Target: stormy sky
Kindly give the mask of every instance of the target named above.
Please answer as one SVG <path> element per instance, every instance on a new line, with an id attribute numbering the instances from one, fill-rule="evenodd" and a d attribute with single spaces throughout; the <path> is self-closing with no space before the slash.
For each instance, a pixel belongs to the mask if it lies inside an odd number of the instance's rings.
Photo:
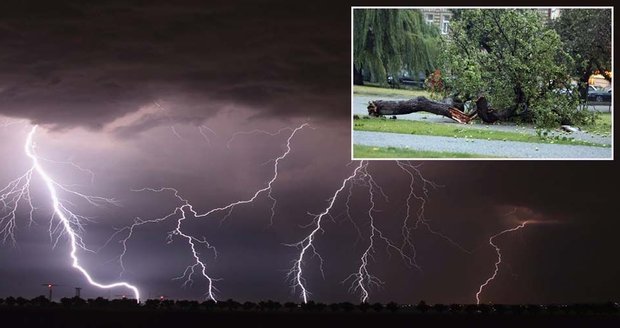
<path id="1" fill-rule="evenodd" d="M 275 135 L 234 133 L 258 129 L 275 132 L 282 128 L 310 124 L 291 139 L 292 152 L 280 163 L 280 173 L 273 186 L 276 214 L 270 226 L 270 201 L 264 194 L 253 203 L 236 208 L 224 222 L 221 214 L 189 221 L 184 229 L 199 237 L 203 236 L 219 249 L 217 258 L 202 250 L 209 274 L 215 278 L 219 299 L 299 301 L 285 275 L 299 250 L 283 245 L 299 241 L 310 231 L 311 213 L 321 213 L 330 197 L 354 168 L 350 156 L 350 4 L 292 6 L 275 2 L 234 4 L 230 1 L 193 2 L 139 1 L 111 1 L 80 4 L 64 1 L 38 3 L 2 1 L 0 11 L 0 185 L 5 185 L 31 167 L 22 147 L 32 124 L 41 125 L 35 137 L 38 154 L 50 160 L 43 164 L 55 179 L 79 191 L 117 199 L 119 206 L 92 207 L 75 200 L 75 209 L 93 218 L 83 235 L 86 243 L 98 253 L 82 253 L 84 264 L 97 279 L 108 282 L 119 279 L 121 271 L 117 258 L 122 249 L 118 238 L 106 242 L 118 229 L 132 223 L 137 216 L 145 220 L 168 214 L 178 205 L 172 195 L 131 191 L 146 187 L 175 187 L 201 212 L 249 197 L 273 176 L 273 159 L 283 154 L 289 129 Z M 495 256 L 487 238 L 525 218 L 543 222 L 498 239 L 506 261 L 497 280 L 483 293 L 483 301 L 518 303 L 577 302 L 617 300 L 620 294 L 617 232 L 620 228 L 615 211 L 616 162 L 427 161 L 419 168 L 425 177 L 441 185 L 430 193 L 425 212 L 430 224 L 472 252 L 469 254 L 420 228 L 415 235 L 420 270 L 408 268 L 399 257 L 379 246 L 369 267 L 386 284 L 371 290 L 370 301 L 472 303 L 478 287 L 492 272 Z M 57 282 L 56 297 L 73 296 L 73 287 L 83 287 L 83 297 L 116 297 L 129 292 L 118 288 L 109 292 L 93 288 L 69 265 L 66 238 L 53 249 L 48 232 L 51 207 L 41 180 L 34 176 L 31 195 L 37 209 L 33 225 L 27 222 L 27 208 L 20 208 L 15 247 L 7 243 L 0 248 L 0 297 L 11 295 L 33 297 L 47 292 L 41 283 Z M 314 300 L 327 302 L 359 300 L 342 281 L 359 267 L 359 257 L 368 243 L 368 188 L 360 183 L 352 188 L 351 213 L 362 232 L 362 240 L 345 216 L 346 194 L 341 195 L 315 244 L 324 259 L 324 278 L 316 258 L 306 261 L 305 276 Z M 207 282 L 198 276 L 190 287 L 175 279 L 192 260 L 186 244 L 178 238 L 167 244 L 166 237 L 175 224 L 174 220 L 139 228 L 128 246 L 122 278 L 140 287 L 144 296 L 203 299 Z M 371 162 L 369 170 L 390 199 L 377 201 L 376 223 L 398 243 L 409 187 L 408 176 L 392 162 Z M 94 179 L 87 173 L 64 163 L 70 161 L 94 172 Z M 420 202 L 410 203 L 416 211 Z"/>

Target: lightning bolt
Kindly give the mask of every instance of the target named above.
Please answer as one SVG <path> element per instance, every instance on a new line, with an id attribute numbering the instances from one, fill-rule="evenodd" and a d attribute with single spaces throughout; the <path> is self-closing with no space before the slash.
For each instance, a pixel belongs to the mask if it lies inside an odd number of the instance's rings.
<path id="1" fill-rule="evenodd" d="M 24 124 L 28 121 L 21 119 L 23 120 L 15 120 L 5 119 L 2 121 L 0 121 L 0 127 L 5 128 L 14 125 L 20 124 Z"/>
<path id="2" fill-rule="evenodd" d="M 293 131 L 293 129 L 289 127 L 284 127 L 275 132 L 271 132 L 263 130 L 257 129 L 256 129 L 249 131 L 243 131 L 235 132 L 227 142 L 226 144 L 226 148 L 230 150 L 230 146 L 234 140 L 238 137 L 242 135 L 263 134 L 271 136 L 276 136 L 281 134 L 282 132 L 287 131 Z"/>
<path id="3" fill-rule="evenodd" d="M 284 152 L 274 160 L 273 175 L 263 188 L 259 189 L 250 197 L 246 199 L 233 202 L 225 206 L 214 208 L 200 214 L 189 201 L 181 196 L 177 189 L 168 187 L 160 188 L 145 188 L 134 191 L 166 192 L 165 191 L 173 192 L 175 198 L 182 204 L 176 207 L 173 211 L 163 217 L 146 220 L 137 218 L 132 225 L 118 230 L 108 241 L 112 240 L 115 236 L 127 230 L 127 235 L 120 240 L 122 247 L 122 251 L 118 259 L 122 270 L 121 275 L 125 270 L 125 266 L 123 260 L 127 250 L 127 242 L 131 239 L 136 228 L 146 224 L 154 224 L 163 222 L 171 218 L 175 217 L 177 222 L 175 229 L 168 233 L 168 243 L 172 242 L 173 236 L 180 236 L 185 239 L 191 251 L 193 259 L 193 263 L 187 266 L 182 275 L 173 279 L 184 279 L 183 286 L 193 283 L 193 278 L 196 273 L 196 269 L 199 269 L 199 274 L 207 280 L 207 292 L 204 294 L 210 299 L 217 302 L 216 293 L 214 282 L 218 280 L 209 276 L 207 272 L 207 267 L 205 263 L 201 258 L 200 253 L 197 248 L 197 244 L 201 244 L 209 250 L 213 252 L 215 257 L 217 257 L 217 250 L 204 237 L 200 239 L 183 232 L 182 227 L 182 223 L 191 216 L 195 219 L 205 218 L 215 213 L 222 212 L 226 213 L 222 220 L 224 220 L 230 216 L 233 209 L 238 206 L 254 202 L 257 198 L 264 194 L 272 201 L 270 223 L 273 224 L 273 220 L 275 216 L 276 200 L 272 194 L 272 189 L 273 185 L 278 178 L 280 162 L 286 158 L 290 153 L 292 149 L 291 143 L 296 134 L 301 130 L 309 126 L 307 122 L 295 128 L 287 128 L 293 132 L 287 138 Z M 281 129 L 278 133 L 269 135 L 276 135 L 287 129 Z"/>
<path id="4" fill-rule="evenodd" d="M 414 266 L 419 270 L 421 269 L 416 260 L 417 256 L 417 250 L 413 241 L 414 233 L 421 225 L 430 233 L 443 239 L 455 247 L 467 254 L 471 254 L 471 251 L 465 248 L 448 236 L 439 231 L 435 230 L 430 224 L 428 219 L 426 219 L 425 214 L 426 204 L 429 196 L 430 188 L 436 189 L 438 185 L 424 177 L 419 169 L 421 165 L 414 165 L 409 162 L 396 161 L 397 166 L 410 177 L 409 189 L 409 193 L 406 200 L 406 214 L 402 224 L 401 230 L 403 238 L 403 242 L 400 250 L 404 252 L 408 249 L 412 254 L 411 258 Z M 417 213 L 415 221 L 410 227 L 411 213 L 411 201 L 414 199 L 420 203 Z M 422 192 L 422 196 L 415 192 L 415 184 L 416 178 L 421 181 L 420 187 Z"/>
<path id="5" fill-rule="evenodd" d="M 365 165 L 362 170 L 362 178 L 367 179 L 370 206 L 367 213 L 369 218 L 370 232 L 369 242 L 367 247 L 362 254 L 360 258 L 360 265 L 357 272 L 353 273 L 343 281 L 352 280 L 352 284 L 350 290 L 354 292 L 359 291 L 361 295 L 361 300 L 364 304 L 369 298 L 370 292 L 370 288 L 374 286 L 379 287 L 386 283 L 371 273 L 369 269 L 369 259 L 373 259 L 373 255 L 376 251 L 375 248 L 376 244 L 383 242 L 389 255 L 391 250 L 399 254 L 408 265 L 417 266 L 413 259 L 403 252 L 402 248 L 398 247 L 380 230 L 376 224 L 374 215 L 376 203 L 375 202 L 375 196 L 378 191 L 387 199 L 381 188 L 374 179 L 372 175 L 368 172 L 368 165 Z"/>
<path id="6" fill-rule="evenodd" d="M 42 158 L 37 156 L 35 150 L 36 146 L 33 139 L 38 126 L 34 125 L 28 134 L 24 147 L 25 154 L 32 160 L 32 166 L 25 174 L 9 183 L 1 192 L 0 198 L 4 211 L 8 213 L 0 219 L 1 232 L 4 241 L 9 240 L 14 243 L 15 239 L 13 235 L 17 209 L 22 202 L 26 202 L 30 209 L 29 214 L 29 219 L 32 223 L 35 209 L 30 194 L 32 176 L 35 171 L 43 181 L 49 193 L 53 212 L 50 222 L 50 237 L 57 235 L 54 246 L 56 246 L 61 236 L 66 234 L 69 240 L 70 250 L 69 255 L 72 261 L 72 267 L 78 270 L 90 284 L 98 288 L 107 289 L 122 287 L 130 289 L 134 294 L 136 300 L 140 302 L 140 294 L 138 288 L 126 282 L 118 282 L 107 284 L 100 283 L 93 279 L 91 275 L 80 263 L 77 250 L 92 251 L 86 247 L 81 235 L 84 231 L 84 222 L 90 218 L 77 214 L 68 208 L 72 205 L 69 201 L 62 201 L 58 193 L 63 192 L 83 200 L 94 206 L 100 206 L 105 203 L 116 204 L 115 200 L 106 198 L 86 195 L 70 189 L 52 179 L 46 172 L 40 162 Z M 58 218 L 58 224 L 54 226 L 54 218 Z"/>
<path id="7" fill-rule="evenodd" d="M 465 252 L 471 253 L 442 233 L 433 229 L 424 214 L 430 188 L 437 185 L 422 176 L 419 167 L 407 162 L 396 161 L 397 166 L 409 177 L 409 193 L 406 200 L 406 214 L 402 222 L 401 232 L 403 240 L 399 246 L 385 235 L 376 223 L 376 199 L 380 194 L 388 202 L 388 197 L 368 170 L 369 162 L 362 161 L 357 163 L 352 173 L 342 181 L 341 185 L 328 200 L 328 205 L 321 213 L 314 215 L 312 221 L 304 227 L 312 227 L 310 233 L 297 243 L 287 244 L 300 250 L 288 274 L 293 284 L 293 290 L 299 289 L 303 302 L 308 302 L 309 293 L 303 271 L 307 259 L 318 257 L 320 270 L 323 275 L 323 259 L 314 246 L 319 232 L 323 232 L 323 220 L 328 217 L 341 193 L 348 187 L 346 201 L 346 215 L 358 233 L 358 241 L 363 239 L 362 231 L 352 218 L 350 203 L 354 185 L 359 184 L 367 187 L 370 207 L 367 212 L 369 227 L 368 243 L 360 257 L 358 269 L 343 281 L 352 280 L 350 291 L 360 293 L 361 302 L 368 302 L 372 286 L 379 287 L 385 283 L 372 273 L 369 266 L 378 245 L 383 244 L 388 254 L 395 251 L 407 265 L 422 270 L 416 261 L 417 253 L 413 233 L 423 226 L 427 231 L 444 239 Z M 291 143 L 296 134 L 309 125 L 305 123 L 295 128 L 283 128 L 274 133 L 258 130 L 235 133 L 227 143 L 228 148 L 238 135 L 258 133 L 274 136 L 286 131 L 291 131 L 282 154 L 273 160 L 273 175 L 263 188 L 257 190 L 251 197 L 203 212 L 196 210 L 190 201 L 182 196 L 178 190 L 170 187 L 137 189 L 133 191 L 159 193 L 170 192 L 179 203 L 171 212 L 161 217 L 144 220 L 137 217 L 131 225 L 118 230 L 108 241 L 109 242 L 121 233 L 127 233 L 119 240 L 122 250 L 118 258 L 122 275 L 126 271 L 124 259 L 128 250 L 128 244 L 137 228 L 146 224 L 155 224 L 170 220 L 177 221 L 174 229 L 168 232 L 167 242 L 171 243 L 176 237 L 184 240 L 191 252 L 192 261 L 179 276 L 172 279 L 184 280 L 183 286 L 193 283 L 197 274 L 207 280 L 206 297 L 217 302 L 214 283 L 218 280 L 209 276 L 202 250 L 212 252 L 215 259 L 218 255 L 217 250 L 204 237 L 198 238 L 183 231 L 185 220 L 204 218 L 216 213 L 225 213 L 223 220 L 230 216 L 236 206 L 252 203 L 263 194 L 272 202 L 270 224 L 273 224 L 277 202 L 272 193 L 272 187 L 278 177 L 280 162 L 286 158 L 292 150 Z M 89 251 L 82 240 L 83 222 L 90 219 L 72 212 L 59 200 L 57 194 L 59 190 L 81 198 L 93 205 L 104 203 L 114 203 L 114 200 L 90 196 L 75 192 L 51 179 L 39 164 L 41 160 L 59 164 L 68 164 L 94 177 L 93 173 L 73 163 L 54 161 L 35 155 L 32 139 L 36 129 L 36 125 L 28 136 L 25 148 L 26 153 L 33 162 L 33 167 L 20 177 L 10 182 L 1 192 L 0 198 L 5 214 L 0 220 L 0 235 L 5 242 L 13 242 L 17 207 L 22 201 L 30 205 L 30 219 L 32 223 L 34 209 L 30 195 L 30 182 L 34 172 L 41 176 L 47 186 L 51 196 L 54 214 L 60 221 L 56 227 L 50 226 L 50 235 L 58 234 L 62 229 L 69 237 L 72 247 L 70 255 L 73 260 L 73 267 L 79 270 L 92 285 L 102 288 L 124 287 L 132 289 L 139 300 L 138 289 L 124 282 L 105 285 L 95 282 L 84 268 L 80 266 L 76 253 L 78 249 Z M 421 205 L 415 216 L 411 203 L 415 200 Z M 203 130 L 213 132 L 206 127 L 202 126 L 198 129 L 208 143 L 209 141 Z M 420 181 L 421 194 L 416 192 L 416 180 Z"/>
<path id="8" fill-rule="evenodd" d="M 58 161 L 46 158 L 39 156 L 38 159 L 42 161 L 45 161 L 50 163 L 68 165 L 73 167 L 78 170 L 83 172 L 89 175 L 91 185 L 94 185 L 95 175 L 93 171 L 87 168 L 85 168 L 81 166 L 74 162 L 68 161 Z"/>
<path id="9" fill-rule="evenodd" d="M 339 195 L 344 189 L 348 182 L 354 179 L 363 168 L 366 162 L 362 161 L 361 160 L 355 168 L 352 174 L 343 180 L 342 184 L 328 201 L 328 205 L 324 210 L 324 211 L 314 217 L 313 223 L 314 227 L 308 235 L 299 242 L 291 244 L 286 244 L 287 246 L 296 247 L 300 249 L 297 259 L 293 261 L 293 265 L 287 274 L 293 282 L 293 290 L 299 288 L 304 303 L 308 302 L 309 291 L 306 286 L 306 282 L 303 276 L 303 265 L 307 254 L 310 253 L 318 258 L 320 262 L 320 269 L 323 274 L 323 259 L 319 253 L 316 250 L 313 243 L 318 232 L 322 230 L 322 221 L 325 216 L 329 214 L 334 205 L 335 202 Z"/>
<path id="10" fill-rule="evenodd" d="M 0 236 L 4 244 L 8 242 L 15 246 L 16 242 L 14 235 L 14 230 L 16 226 L 16 220 L 17 216 L 16 212 L 21 202 L 26 202 L 30 208 L 29 217 L 29 225 L 33 223 L 33 215 L 35 207 L 33 206 L 29 188 L 32 176 L 33 170 L 32 168 L 16 179 L 11 181 L 7 186 L 0 190 L 0 203 L 2 203 L 2 210 L 5 214 L 0 219 Z"/>
<path id="11" fill-rule="evenodd" d="M 118 259 L 120 265 L 122 269 L 121 275 L 126 271 L 124 263 L 124 258 L 128 249 L 127 242 L 131 239 L 136 228 L 146 224 L 161 223 L 176 215 L 176 225 L 174 229 L 168 233 L 167 242 L 172 243 L 174 236 L 180 236 L 186 241 L 190 249 L 193 260 L 192 264 L 188 265 L 181 276 L 173 278 L 173 280 L 179 280 L 184 278 L 183 287 L 193 283 L 193 277 L 198 267 L 200 273 L 207 281 L 207 289 L 206 296 L 214 301 L 216 300 L 215 293 L 217 290 L 213 283 L 218 280 L 208 276 L 206 264 L 200 259 L 200 253 L 197 248 L 197 244 L 201 244 L 214 253 L 217 258 L 217 251 L 205 238 L 199 239 L 187 234 L 182 231 L 182 224 L 187 218 L 188 211 L 196 216 L 197 214 L 193 209 L 192 203 L 180 196 L 177 189 L 167 187 L 157 189 L 149 188 L 145 188 L 133 191 L 147 191 L 159 193 L 168 191 L 173 193 L 174 197 L 182 203 L 181 206 L 177 206 L 172 212 L 165 216 L 158 218 L 148 220 L 136 219 L 133 224 L 118 231 L 111 237 L 109 241 L 116 235 L 127 230 L 127 235 L 120 240 L 122 247 L 122 251 Z"/>
<path id="12" fill-rule="evenodd" d="M 274 160 L 273 173 L 272 178 L 267 182 L 266 186 L 256 191 L 253 196 L 247 199 L 234 202 L 222 207 L 212 209 L 212 210 L 200 214 L 192 210 L 192 211 L 196 218 L 201 218 L 206 217 L 216 212 L 229 211 L 225 218 L 229 216 L 231 211 L 237 206 L 254 202 L 260 195 L 266 192 L 268 198 L 272 201 L 270 221 L 270 224 L 273 224 L 273 220 L 275 216 L 276 199 L 272 195 L 272 189 L 273 183 L 278 179 L 280 161 L 286 158 L 292 150 L 291 143 L 292 140 L 298 132 L 309 125 L 308 123 L 305 123 L 293 129 L 286 141 L 286 148 L 284 152 Z"/>
<path id="13" fill-rule="evenodd" d="M 181 136 L 177 131 L 175 127 L 174 122 L 170 115 L 168 113 L 167 109 L 160 105 L 158 101 L 153 101 L 154 105 L 161 111 L 170 124 L 170 128 L 172 132 L 179 140 L 184 140 Z"/>
<path id="14" fill-rule="evenodd" d="M 202 125 L 198 127 L 198 130 L 209 146 L 211 146 L 211 142 L 209 137 L 205 131 L 206 131 L 214 135 L 214 136 L 218 135 L 212 129 L 205 125 Z"/>
<path id="15" fill-rule="evenodd" d="M 515 227 L 508 229 L 502 231 L 494 235 L 489 238 L 489 244 L 494 248 L 497 255 L 497 259 L 494 266 L 494 270 L 492 275 L 482 284 L 480 286 L 476 295 L 476 300 L 477 304 L 480 304 L 480 295 L 485 287 L 492 281 L 496 278 L 499 270 L 499 266 L 502 262 L 501 249 L 494 243 L 494 239 L 504 234 L 522 229 L 530 222 L 528 221 L 524 221 Z"/>
<path id="16" fill-rule="evenodd" d="M 309 293 L 303 273 L 304 265 L 307 258 L 318 258 L 320 271 L 323 275 L 323 259 L 316 249 L 314 244 L 318 233 L 323 231 L 322 220 L 329 215 L 339 195 L 349 183 L 348 193 L 345 204 L 346 208 L 345 213 L 347 218 L 356 230 L 358 235 L 356 242 L 363 239 L 361 230 L 357 223 L 353 220 L 350 212 L 351 208 L 349 203 L 351 199 L 354 185 L 359 184 L 368 188 L 370 206 L 367 213 L 369 220 L 369 230 L 368 245 L 360 256 L 358 269 L 346 278 L 343 282 L 351 281 L 350 292 L 359 292 L 362 303 L 369 300 L 371 286 L 380 287 L 385 283 L 370 272 L 369 263 L 374 257 L 376 245 L 383 244 L 389 256 L 393 252 L 399 255 L 406 265 L 422 270 L 416 261 L 417 252 L 413 239 L 413 231 L 418 230 L 422 225 L 429 232 L 442 238 L 467 253 L 471 253 L 452 239 L 438 231 L 434 230 L 424 216 L 425 206 L 430 187 L 437 187 L 433 182 L 424 178 L 418 168 L 420 167 L 407 162 L 395 161 L 400 169 L 410 177 L 410 190 L 406 202 L 406 214 L 401 228 L 403 241 L 400 246 L 386 236 L 376 223 L 376 196 L 381 195 L 387 202 L 388 198 L 369 171 L 367 162 L 360 161 L 350 176 L 344 179 L 341 186 L 332 196 L 329 200 L 328 206 L 322 213 L 313 216 L 311 223 L 301 228 L 314 227 L 300 242 L 285 245 L 300 249 L 298 257 L 293 261 L 293 265 L 289 270 L 287 275 L 292 282 L 293 291 L 299 289 L 303 301 L 307 302 Z M 411 227 L 412 213 L 411 204 L 414 198 L 420 202 L 420 206 L 415 223 Z M 415 193 L 415 182 L 417 178 L 421 181 L 422 196 Z"/>

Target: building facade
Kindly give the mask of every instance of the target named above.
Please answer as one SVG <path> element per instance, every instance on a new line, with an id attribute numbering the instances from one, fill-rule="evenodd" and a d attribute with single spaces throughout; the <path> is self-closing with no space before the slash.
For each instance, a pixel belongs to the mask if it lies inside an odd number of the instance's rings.
<path id="1" fill-rule="evenodd" d="M 436 25 L 440 30 L 442 35 L 448 36 L 449 30 L 450 22 L 452 18 L 453 14 L 448 8 L 429 8 L 420 8 L 420 10 L 426 23 Z M 560 16 L 560 8 L 536 8 L 535 10 L 547 21 L 554 20 Z"/>
<path id="2" fill-rule="evenodd" d="M 537 8 L 536 11 L 548 21 L 556 19 L 560 16 L 560 9 L 558 8 Z"/>
<path id="3" fill-rule="evenodd" d="M 426 23 L 436 25 L 440 30 L 442 35 L 447 35 L 449 32 L 449 25 L 453 14 L 448 8 L 420 8 L 420 10 Z"/>

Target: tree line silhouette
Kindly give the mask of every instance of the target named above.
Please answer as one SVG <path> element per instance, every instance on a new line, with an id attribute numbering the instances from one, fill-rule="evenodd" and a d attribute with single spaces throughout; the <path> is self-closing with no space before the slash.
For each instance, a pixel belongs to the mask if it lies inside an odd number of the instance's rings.
<path id="1" fill-rule="evenodd" d="M 407 305 L 391 302 L 386 304 L 378 303 L 364 303 L 356 304 L 348 302 L 333 303 L 329 304 L 311 301 L 304 303 L 287 302 L 283 303 L 271 300 L 256 302 L 238 302 L 231 299 L 224 301 L 217 302 L 210 300 L 200 302 L 192 300 L 149 299 L 141 303 L 126 298 L 109 300 L 101 297 L 86 299 L 77 297 L 63 298 L 58 302 L 51 301 L 46 297 L 42 295 L 31 299 L 10 296 L 5 298 L 0 298 L 0 308 L 5 310 L 13 308 L 67 308 L 137 310 L 144 311 L 185 311 L 208 312 L 237 312 L 324 313 L 406 313 L 430 315 L 447 315 L 451 314 L 468 315 L 614 315 L 620 315 L 620 304 L 614 302 L 594 303 L 558 304 L 541 305 L 537 304 L 449 304 L 438 304 L 430 305 L 421 300 L 417 305 Z"/>

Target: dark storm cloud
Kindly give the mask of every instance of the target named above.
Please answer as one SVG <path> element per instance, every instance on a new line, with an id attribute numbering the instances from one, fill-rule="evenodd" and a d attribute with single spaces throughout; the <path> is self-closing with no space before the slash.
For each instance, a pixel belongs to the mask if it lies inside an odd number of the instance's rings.
<path id="1" fill-rule="evenodd" d="M 609 201 L 610 196 L 601 188 L 602 182 L 601 177 L 614 177 L 614 167 L 606 163 L 598 162 L 540 162 L 534 163 L 512 162 L 481 162 L 475 165 L 463 165 L 470 168 L 465 176 L 461 170 L 450 171 L 446 170 L 446 174 L 457 175 L 456 179 L 467 185 L 469 192 L 465 197 L 477 198 L 480 205 L 495 203 L 504 204 L 511 203 L 536 209 L 550 216 L 564 216 L 580 214 L 587 211 L 594 212 L 611 210 L 604 205 Z"/>
<path id="2" fill-rule="evenodd" d="M 210 117 L 229 103 L 257 109 L 256 116 L 326 116 L 346 117 L 346 110 L 333 110 L 337 106 L 346 106 L 348 97 L 349 65 L 349 21 L 346 10 L 324 10 L 310 6 L 295 8 L 274 1 L 232 6 L 226 2 L 185 2 L 172 5 L 163 1 L 134 2 L 75 2 L 62 1 L 50 3 L 2 3 L 0 7 L 0 100 L 1 114 L 31 119 L 35 122 L 55 125 L 61 127 L 83 125 L 95 128 L 158 100 L 175 99 L 178 103 L 172 112 L 180 119 Z"/>

